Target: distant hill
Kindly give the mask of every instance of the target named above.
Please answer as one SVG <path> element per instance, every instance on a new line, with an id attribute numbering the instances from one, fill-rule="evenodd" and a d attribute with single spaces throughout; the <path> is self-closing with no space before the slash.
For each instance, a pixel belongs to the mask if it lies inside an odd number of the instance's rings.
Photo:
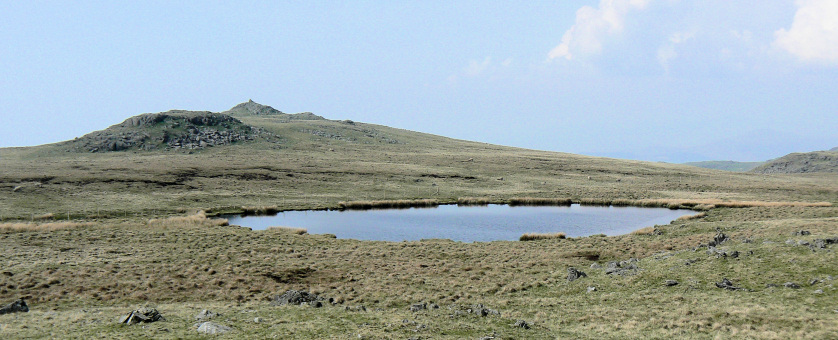
<path id="1" fill-rule="evenodd" d="M 704 161 L 700 162 L 693 162 L 683 163 L 686 165 L 694 166 L 704 168 L 728 171 L 737 172 L 744 172 L 749 171 L 765 163 L 766 162 L 748 162 L 726 161 Z"/>
<path id="2" fill-rule="evenodd" d="M 293 114 L 286 114 L 270 106 L 264 105 L 257 103 L 252 100 L 237 105 L 227 111 L 221 112 L 223 114 L 242 117 L 243 116 L 272 116 L 272 118 L 281 118 L 287 120 L 324 120 L 326 119 L 310 112 L 306 112 Z"/>
<path id="3" fill-rule="evenodd" d="M 752 172 L 769 174 L 770 173 L 803 173 L 826 172 L 838 172 L 838 148 L 834 148 L 828 151 L 819 151 L 804 153 L 792 153 L 777 159 L 773 160 L 753 169 Z"/>

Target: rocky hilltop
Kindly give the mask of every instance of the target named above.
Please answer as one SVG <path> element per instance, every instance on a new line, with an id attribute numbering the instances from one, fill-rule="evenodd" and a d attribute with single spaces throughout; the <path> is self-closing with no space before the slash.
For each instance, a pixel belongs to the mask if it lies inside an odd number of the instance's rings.
<path id="1" fill-rule="evenodd" d="M 838 172 L 838 148 L 834 148 L 829 151 L 818 151 L 806 153 L 793 153 L 771 161 L 752 170 L 751 172 L 768 174 L 773 173 L 803 173 L 826 172 Z"/>
<path id="2" fill-rule="evenodd" d="M 281 120 L 291 121 L 292 120 L 324 120 L 326 119 L 310 112 L 306 112 L 291 114 L 284 113 L 270 106 L 257 103 L 252 100 L 237 105 L 227 111 L 221 113 L 233 116 L 272 116 Z"/>
<path id="3" fill-rule="evenodd" d="M 230 115 L 205 111 L 194 111 L 173 110 L 161 113 L 148 113 L 129 118 L 119 124 L 114 125 L 104 130 L 94 132 L 67 142 L 71 151 L 94 152 L 102 152 L 132 150 L 197 149 L 253 140 L 263 133 L 260 129 L 247 125 Z"/>

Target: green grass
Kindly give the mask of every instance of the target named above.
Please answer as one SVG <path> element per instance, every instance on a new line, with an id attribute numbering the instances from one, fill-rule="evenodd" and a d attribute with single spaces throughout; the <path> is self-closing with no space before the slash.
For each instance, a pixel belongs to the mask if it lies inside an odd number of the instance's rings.
<path id="1" fill-rule="evenodd" d="M 0 246 L 0 305 L 26 296 L 32 312 L 0 316 L 0 331 L 10 337 L 108 337 L 195 338 L 193 315 L 205 308 L 224 314 L 217 322 L 236 329 L 226 338 L 478 338 L 494 335 L 498 338 L 834 338 L 838 336 L 835 282 L 836 245 L 814 251 L 795 242 L 838 236 L 838 174 L 770 175 L 726 172 L 678 165 L 609 159 L 487 145 L 356 122 L 284 119 L 257 115 L 239 117 L 282 138 L 189 152 L 171 151 L 99 153 L 71 153 L 54 145 L 0 149 L 3 170 L 0 174 Z M 511 203 L 515 198 L 527 201 L 687 208 L 704 216 L 680 219 L 653 232 L 550 240 L 461 243 L 445 240 L 406 242 L 355 241 L 282 229 L 253 231 L 207 217 L 221 213 L 262 213 L 298 209 L 338 209 L 341 202 L 433 202 L 437 204 L 476 204 Z M 323 308 L 271 307 L 267 301 L 291 288 L 335 298 L 340 304 Z M 118 326 L 116 317 L 147 303 L 156 306 L 169 321 L 139 326 Z M 615 276 L 590 265 L 638 258 L 635 275 Z M 731 238 L 718 249 L 741 256 L 716 258 L 697 246 L 711 241 L 719 229 Z M 464 312 L 478 303 L 501 314 L 482 317 Z M 714 287 L 724 277 L 749 291 L 727 291 Z M 408 306 L 421 302 L 434 302 L 442 308 L 411 312 Z M 567 283 L 568 266 L 587 272 L 587 277 Z M 795 281 L 802 289 L 765 288 Z M 531 330 L 511 327 L 518 319 L 529 322 Z M 344 307 L 366 306 L 367 312 L 344 311 Z M 669 279 L 681 282 L 672 288 L 662 284 Z M 799 230 L 811 231 L 811 236 L 792 236 Z"/>

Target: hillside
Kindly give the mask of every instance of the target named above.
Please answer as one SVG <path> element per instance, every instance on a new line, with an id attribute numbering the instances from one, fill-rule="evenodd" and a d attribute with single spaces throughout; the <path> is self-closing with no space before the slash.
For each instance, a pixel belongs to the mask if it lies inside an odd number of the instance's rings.
<path id="1" fill-rule="evenodd" d="M 0 315 L 6 338 L 197 338 L 196 314 L 216 314 L 211 321 L 233 329 L 221 338 L 262 339 L 380 338 L 507 339 L 838 338 L 837 289 L 838 234 L 838 173 L 764 175 L 713 170 L 683 165 L 612 159 L 500 146 L 345 120 L 331 120 L 313 115 L 291 115 L 248 101 L 224 113 L 177 111 L 135 116 L 122 123 L 68 142 L 24 148 L 0 148 L 3 169 L 0 173 L 0 266 L 0 307 L 22 297 L 30 304 L 28 314 Z M 440 203 L 533 201 L 537 199 L 569 199 L 580 204 L 688 207 L 699 210 L 668 224 L 651 226 L 626 235 L 558 238 L 531 241 L 461 242 L 435 239 L 406 242 L 361 241 L 275 228 L 261 231 L 232 225 L 212 217 L 227 213 L 340 208 L 342 201 L 431 199 Z M 192 140 L 229 132 L 253 138 L 186 149 L 170 146 L 168 140 Z M 167 321 L 153 324 L 120 325 L 120 317 L 143 305 L 156 308 Z M 305 306 L 271 303 L 288 290 L 304 291 L 323 298 Z"/>
<path id="2" fill-rule="evenodd" d="M 704 161 L 700 162 L 688 162 L 683 164 L 697 167 L 720 170 L 736 172 L 742 172 L 749 171 L 765 163 L 763 162 L 748 162 L 726 161 Z"/>
<path id="3" fill-rule="evenodd" d="M 838 152 L 832 150 L 828 151 L 820 151 L 804 153 L 793 153 L 768 162 L 751 170 L 755 173 L 769 174 L 778 173 L 834 173 L 838 172 Z"/>

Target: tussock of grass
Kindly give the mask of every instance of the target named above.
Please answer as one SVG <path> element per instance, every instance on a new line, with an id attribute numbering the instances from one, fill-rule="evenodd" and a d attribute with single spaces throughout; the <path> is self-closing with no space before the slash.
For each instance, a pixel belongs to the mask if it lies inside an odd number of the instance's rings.
<path id="1" fill-rule="evenodd" d="M 290 227 L 280 226 L 271 226 L 266 229 L 267 230 L 276 231 L 287 232 L 292 233 L 298 235 L 302 235 L 307 234 L 307 229 L 303 228 Z"/>
<path id="2" fill-rule="evenodd" d="M 229 225 L 228 219 L 222 219 L 208 218 L 203 210 L 195 214 L 186 216 L 177 216 L 159 219 L 152 219 L 148 221 L 148 225 L 152 226 L 167 227 L 176 227 L 209 226 L 224 226 Z"/>
<path id="3" fill-rule="evenodd" d="M 645 227 L 631 232 L 632 235 L 650 235 L 654 233 L 655 229 L 655 227 L 653 226 L 648 226 L 650 227 Z"/>
<path id="4" fill-rule="evenodd" d="M 472 197 L 461 197 L 457 199 L 457 204 L 461 206 L 482 206 L 492 204 L 494 201 L 488 198 Z"/>
<path id="5" fill-rule="evenodd" d="M 370 201 L 358 201 L 338 202 L 340 209 L 356 210 L 379 209 L 401 208 L 422 207 L 435 207 L 439 205 L 438 200 L 432 199 L 423 199 L 419 200 L 392 200 Z"/>
<path id="6" fill-rule="evenodd" d="M 572 204 L 572 200 L 568 198 L 542 198 L 524 197 L 519 198 L 513 198 L 509 200 L 509 205 L 512 206 L 568 206 Z"/>
<path id="7" fill-rule="evenodd" d="M 707 216 L 707 212 L 701 212 L 696 214 L 690 215 L 685 215 L 680 217 L 675 220 L 677 221 L 686 221 L 703 218 Z"/>
<path id="8" fill-rule="evenodd" d="M 68 229 L 73 228 L 93 226 L 95 223 L 87 222 L 55 222 L 51 223 L 44 223 L 40 224 L 32 223 L 4 223 L 0 224 L 0 231 L 20 232 L 27 231 L 50 231 L 62 229 Z"/>
<path id="9" fill-rule="evenodd" d="M 242 206 L 241 208 L 243 212 L 242 215 L 274 215 L 279 212 L 280 209 L 276 206 Z"/>
<path id="10" fill-rule="evenodd" d="M 556 233 L 526 233 L 522 235 L 519 239 L 521 241 L 546 240 L 545 239 L 566 239 L 566 233 L 562 232 L 558 232 Z"/>
<path id="11" fill-rule="evenodd" d="M 653 207 L 675 209 L 690 209 L 700 211 L 706 211 L 718 207 L 739 208 L 762 207 L 830 207 L 833 205 L 829 202 L 777 202 L 755 201 L 728 201 L 717 199 L 688 200 L 672 199 L 646 199 L 640 200 L 618 199 L 607 199 L 585 198 L 577 201 L 582 205 L 611 206 L 622 206 Z"/>
<path id="12" fill-rule="evenodd" d="M 50 220 L 55 218 L 54 214 L 50 213 L 49 213 L 41 215 L 33 216 L 33 220 Z"/>

